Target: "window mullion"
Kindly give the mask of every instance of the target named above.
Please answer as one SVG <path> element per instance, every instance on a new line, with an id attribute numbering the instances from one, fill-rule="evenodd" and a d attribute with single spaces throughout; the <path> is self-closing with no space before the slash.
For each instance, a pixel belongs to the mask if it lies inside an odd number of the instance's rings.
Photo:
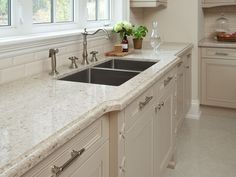
<path id="1" fill-rule="evenodd" d="M 99 7 L 98 9 L 99 4 L 98 0 L 96 0 L 96 22 L 98 19 L 98 11 Z"/>
<path id="2" fill-rule="evenodd" d="M 12 12 L 11 7 L 12 9 L 11 0 L 8 0 L 8 26 L 11 26 L 12 24 L 12 13 L 11 15 Z"/>
<path id="3" fill-rule="evenodd" d="M 56 19 L 55 20 L 56 13 L 55 15 L 56 11 L 56 4 L 55 6 L 56 2 L 55 1 L 57 0 L 51 0 L 51 23 L 55 23 Z"/>

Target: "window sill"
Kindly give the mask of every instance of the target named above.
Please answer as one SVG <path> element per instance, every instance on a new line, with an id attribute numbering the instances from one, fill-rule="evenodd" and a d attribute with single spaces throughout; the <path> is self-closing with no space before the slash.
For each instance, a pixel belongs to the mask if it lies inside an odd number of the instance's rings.
<path id="1" fill-rule="evenodd" d="M 51 40 L 61 38 L 65 38 L 69 37 L 78 36 L 84 31 L 83 29 L 79 29 L 77 30 L 67 30 L 56 32 L 51 32 L 34 34 L 18 36 L 14 36 L 8 37 L 0 38 L 0 47 L 5 47 L 15 45 L 23 44 L 27 43 L 28 44 L 30 43 L 41 42 L 45 40 Z M 99 28 L 91 28 L 86 31 L 92 32 L 98 29 Z M 112 29 L 112 27 L 101 27 L 109 31 L 113 30 Z"/>

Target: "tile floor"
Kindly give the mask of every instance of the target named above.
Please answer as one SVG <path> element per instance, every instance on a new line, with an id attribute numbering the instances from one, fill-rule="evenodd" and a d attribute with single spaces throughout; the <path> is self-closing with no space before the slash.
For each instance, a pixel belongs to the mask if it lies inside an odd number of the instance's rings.
<path id="1" fill-rule="evenodd" d="M 200 121 L 194 120 L 186 119 L 179 133 L 177 147 L 177 167 L 173 170 L 167 169 L 165 177 L 236 177 L 236 110 L 222 109 L 218 108 L 202 107 L 202 115 Z"/>

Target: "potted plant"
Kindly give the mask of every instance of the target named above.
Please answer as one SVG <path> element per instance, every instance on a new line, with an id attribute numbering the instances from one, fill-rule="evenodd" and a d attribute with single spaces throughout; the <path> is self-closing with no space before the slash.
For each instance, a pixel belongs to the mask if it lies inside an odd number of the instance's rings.
<path id="1" fill-rule="evenodd" d="M 123 48 L 123 52 L 128 52 L 128 41 L 127 36 L 128 36 L 132 35 L 133 29 L 132 25 L 130 25 L 132 24 L 126 21 L 122 21 L 117 23 L 116 23 L 113 28 L 113 31 L 120 34 L 121 42 Z"/>
<path id="2" fill-rule="evenodd" d="M 133 29 L 132 36 L 133 34 L 133 39 L 134 49 L 140 49 L 142 48 L 142 44 L 143 38 L 147 35 L 148 31 L 147 27 L 143 26 L 136 26 L 138 27 L 134 27 Z"/>

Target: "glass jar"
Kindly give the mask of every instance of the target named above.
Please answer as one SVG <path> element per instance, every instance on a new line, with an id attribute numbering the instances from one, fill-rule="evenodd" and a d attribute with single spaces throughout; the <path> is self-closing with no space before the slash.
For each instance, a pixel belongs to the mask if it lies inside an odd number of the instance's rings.
<path id="1" fill-rule="evenodd" d="M 219 33 L 225 33 L 229 32 L 229 20 L 226 18 L 225 17 L 223 13 L 222 12 L 220 19 L 219 17 L 216 21 L 216 32 Z"/>

